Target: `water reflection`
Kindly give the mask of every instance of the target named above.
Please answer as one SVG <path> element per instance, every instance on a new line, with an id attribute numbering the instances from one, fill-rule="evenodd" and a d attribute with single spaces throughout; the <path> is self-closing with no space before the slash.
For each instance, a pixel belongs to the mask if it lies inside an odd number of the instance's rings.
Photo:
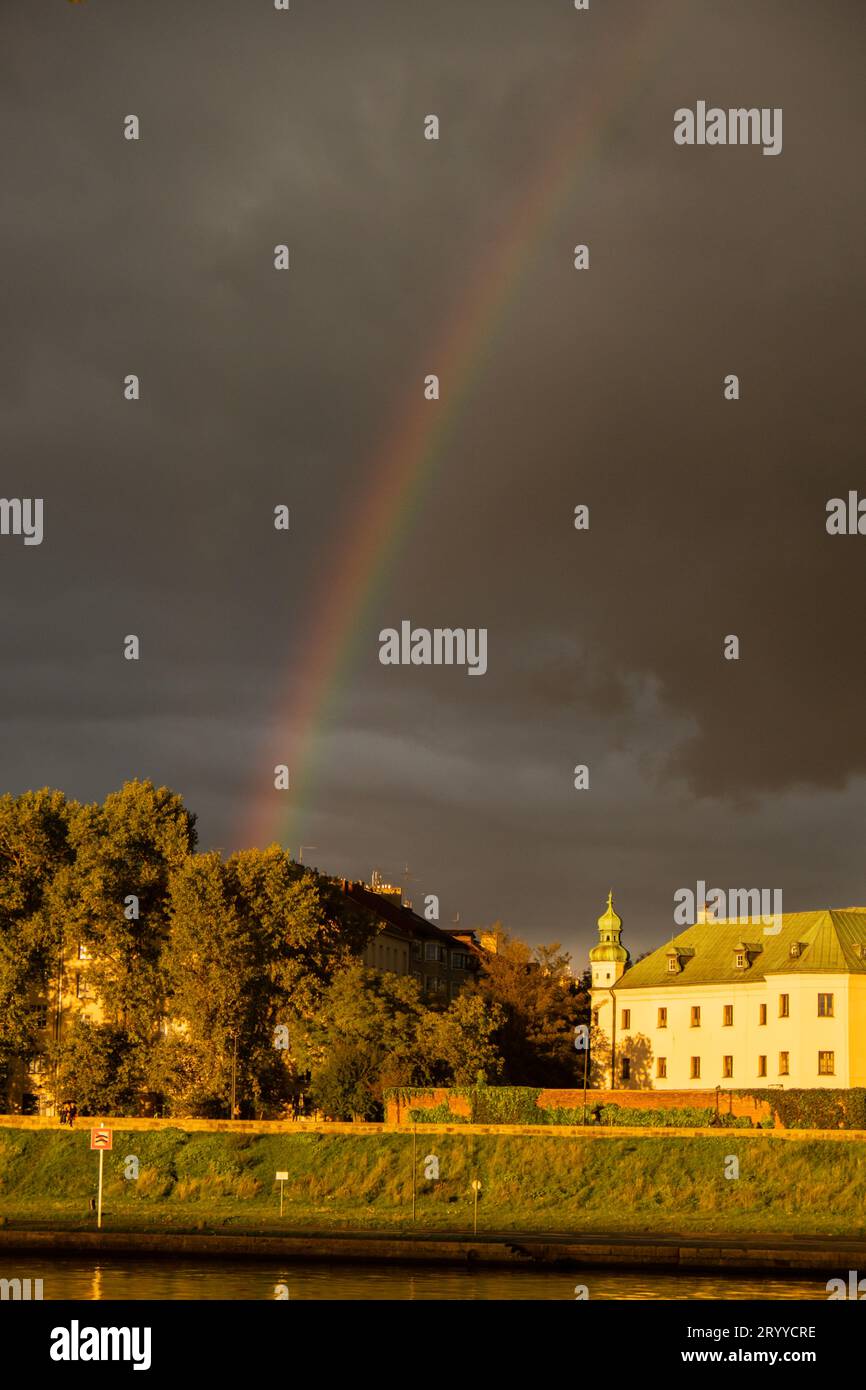
<path id="1" fill-rule="evenodd" d="M 137 1258 L 134 1262 L 103 1257 L 97 1262 L 80 1257 L 36 1258 L 25 1254 L 0 1261 L 0 1277 L 43 1278 L 45 1300 L 270 1300 L 286 1296 L 277 1286 L 287 1285 L 290 1300 L 415 1301 L 575 1300 L 575 1286 L 586 1285 L 591 1300 L 758 1300 L 827 1299 L 826 1280 L 661 1273 L 597 1269 L 560 1271 L 512 1269 L 474 1270 L 438 1267 L 253 1261 Z"/>

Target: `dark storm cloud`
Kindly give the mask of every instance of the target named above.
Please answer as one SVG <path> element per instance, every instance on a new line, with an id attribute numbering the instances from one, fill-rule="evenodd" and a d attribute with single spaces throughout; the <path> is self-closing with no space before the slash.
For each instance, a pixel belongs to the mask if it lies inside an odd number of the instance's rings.
<path id="1" fill-rule="evenodd" d="M 351 537 L 389 431 L 426 371 L 443 371 L 441 411 L 462 384 L 431 356 L 518 215 L 564 128 L 574 123 L 574 175 L 557 214 L 522 245 L 516 288 L 472 363 L 480 368 L 375 604 L 361 620 L 364 640 L 327 725 L 299 834 L 331 872 L 413 871 L 412 890 L 440 893 L 444 918 L 503 919 L 535 936 L 560 934 L 581 951 L 612 880 L 629 926 L 649 942 L 668 929 L 673 889 L 698 877 L 783 886 L 791 907 L 864 899 L 858 860 L 866 746 L 862 733 L 864 559 L 860 539 L 826 537 L 824 503 L 864 483 L 859 455 L 863 105 L 853 4 L 600 3 L 578 15 L 564 3 L 317 3 L 279 16 L 262 1 L 4 7 L 0 112 L 11 139 L 4 194 L 4 337 L 0 352 L 4 495 L 46 497 L 45 543 L 1 542 L 6 788 L 55 783 L 77 797 L 99 796 L 130 774 L 170 782 L 198 813 L 203 842 L 233 847 L 248 798 L 269 781 L 268 733 L 310 661 L 322 597 Z M 488 676 L 379 666 L 377 631 L 406 617 L 421 625 L 489 627 Z M 784 153 L 675 148 L 673 110 L 696 102 L 784 107 Z M 125 373 L 140 373 L 144 398 L 130 406 L 120 396 Z M 290 538 L 272 532 L 272 506 L 292 506 Z M 140 666 L 120 660 L 126 632 L 142 635 Z M 443 119 L 438 146 L 420 139 L 427 111 Z M 571 270 L 574 242 L 591 244 L 591 271 Z M 272 271 L 272 247 L 290 244 L 290 274 Z M 126 113 L 142 117 L 140 143 L 120 138 Z M 575 763 L 591 765 L 591 792 L 572 790 Z M 726 373 L 741 375 L 741 401 L 722 401 Z M 722 661 L 725 634 L 740 635 L 741 661 Z M 576 503 L 591 506 L 590 532 L 572 530 Z M 301 761 L 297 730 L 285 728 L 286 762 Z"/>

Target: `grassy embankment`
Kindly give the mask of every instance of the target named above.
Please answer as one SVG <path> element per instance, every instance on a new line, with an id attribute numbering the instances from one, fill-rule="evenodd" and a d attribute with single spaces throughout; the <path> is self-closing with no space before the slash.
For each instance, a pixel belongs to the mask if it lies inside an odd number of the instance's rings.
<path id="1" fill-rule="evenodd" d="M 846 1235 L 865 1236 L 866 1144 L 809 1140 L 747 1140 L 734 1133 L 704 1138 L 551 1139 L 516 1135 L 418 1135 L 417 1220 L 411 1223 L 412 1143 L 409 1135 L 268 1135 L 189 1133 L 179 1130 L 125 1133 L 115 1130 L 113 1152 L 105 1155 L 105 1229 L 118 1231 L 276 1233 L 294 1230 L 472 1230 L 471 1180 L 482 1180 L 478 1231 L 596 1231 Z M 88 1201 L 96 1192 L 98 1155 L 90 1152 L 88 1131 L 0 1131 L 0 1219 L 10 1227 L 36 1229 L 95 1229 Z M 282 1222 L 274 1173 L 288 1170 Z M 425 1156 L 439 1158 L 440 1181 L 425 1181 Z M 123 1177 L 126 1155 L 138 1157 L 140 1176 L 136 1182 Z M 739 1157 L 740 1177 L 724 1178 L 726 1156 Z"/>

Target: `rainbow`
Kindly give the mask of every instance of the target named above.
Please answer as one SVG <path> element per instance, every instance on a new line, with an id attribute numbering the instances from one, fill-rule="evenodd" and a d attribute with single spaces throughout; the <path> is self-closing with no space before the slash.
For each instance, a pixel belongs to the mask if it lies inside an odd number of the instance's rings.
<path id="1" fill-rule="evenodd" d="M 398 549 L 404 545 L 445 448 L 456 429 L 505 320 L 516 299 L 534 246 L 543 238 L 568 198 L 594 167 L 612 117 L 620 115 L 638 97 L 658 55 L 664 19 L 675 7 L 675 0 L 654 4 L 641 0 L 645 20 L 615 53 L 616 74 L 600 68 L 588 114 L 565 121 L 532 188 L 521 190 L 511 223 L 491 257 L 488 246 L 481 266 L 437 342 L 424 352 L 425 366 L 405 397 L 412 400 L 392 423 L 383 448 L 373 460 L 361 510 L 353 512 L 350 533 L 341 540 L 311 627 L 314 635 L 299 681 L 294 662 L 289 692 L 280 701 L 269 736 L 274 762 L 257 763 L 256 789 L 247 804 L 238 842 L 244 845 L 284 844 L 300 833 L 300 817 L 314 782 L 323 734 L 354 664 L 364 616 L 374 605 L 390 573 Z M 444 396 L 439 402 L 425 400 L 421 387 L 424 371 L 437 371 Z M 289 792 L 273 789 L 271 766 L 288 760 L 291 779 Z"/>

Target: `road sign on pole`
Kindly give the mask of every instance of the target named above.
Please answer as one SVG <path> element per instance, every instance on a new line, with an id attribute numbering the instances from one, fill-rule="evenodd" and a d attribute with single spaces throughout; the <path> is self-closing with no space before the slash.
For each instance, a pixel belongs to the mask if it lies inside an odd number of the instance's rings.
<path id="1" fill-rule="evenodd" d="M 286 1180 L 288 1180 L 289 1175 L 288 1171 L 276 1171 L 276 1179 L 280 1184 L 280 1215 L 282 1218 L 283 1212 L 283 1185 Z"/>
<path id="2" fill-rule="evenodd" d="M 99 1151 L 99 1177 L 97 1215 L 97 1230 L 102 1228 L 102 1208 L 103 1186 L 104 1154 L 105 1150 L 112 1150 L 113 1144 L 113 1133 L 110 1129 L 103 1127 L 91 1128 L 90 1149 Z"/>
<path id="3" fill-rule="evenodd" d="M 474 1194 L 474 1233 L 477 1234 L 477 1219 L 478 1195 L 482 1185 L 478 1179 L 472 1181 L 472 1187 Z"/>

